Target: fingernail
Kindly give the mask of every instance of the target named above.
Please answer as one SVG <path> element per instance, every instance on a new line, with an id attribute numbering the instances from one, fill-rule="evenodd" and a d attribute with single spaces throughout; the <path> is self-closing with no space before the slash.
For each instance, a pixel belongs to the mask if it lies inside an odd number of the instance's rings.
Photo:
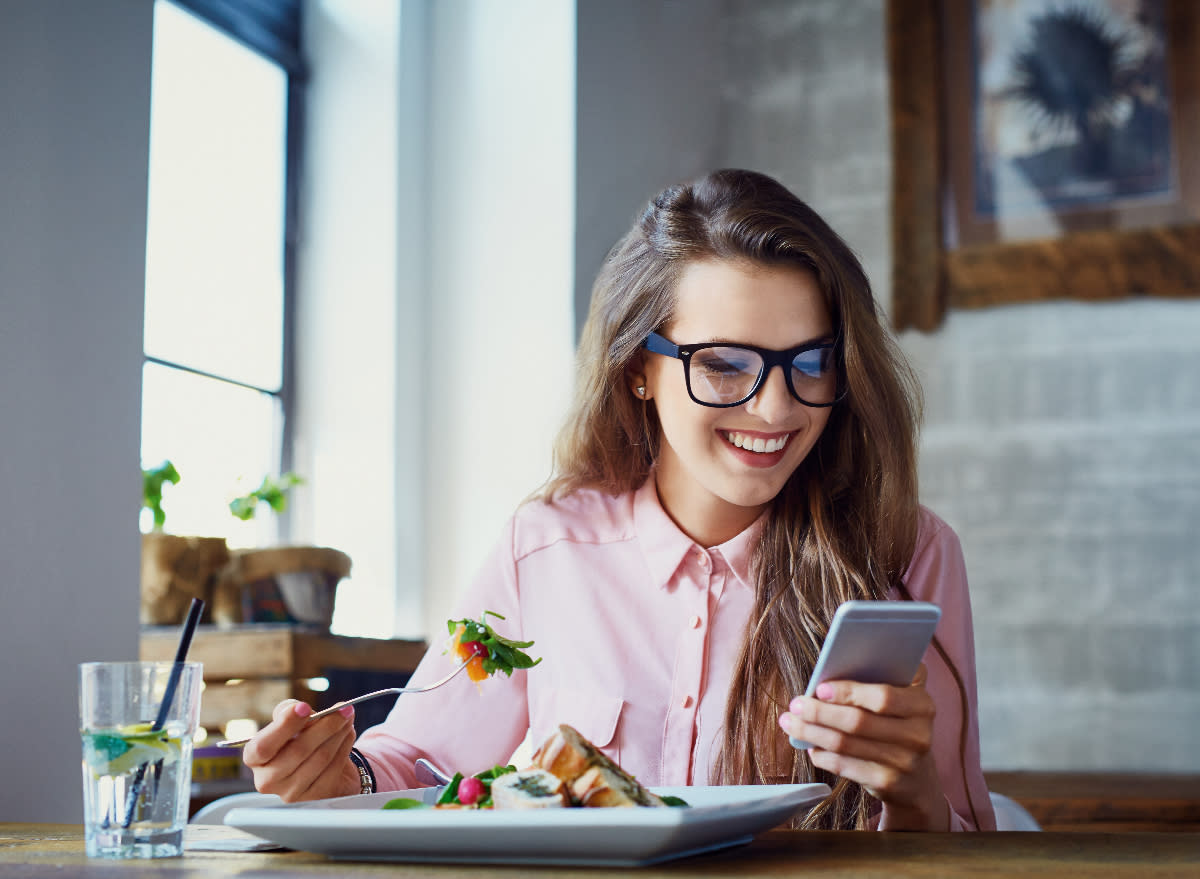
<path id="1" fill-rule="evenodd" d="M 822 683 L 816 689 L 815 694 L 818 699 L 825 700 L 832 698 L 834 694 L 834 688 L 829 683 Z"/>
<path id="2" fill-rule="evenodd" d="M 313 712 L 312 706 L 302 702 L 295 705 L 294 710 L 295 715 L 302 717 L 309 717 Z"/>
<path id="3" fill-rule="evenodd" d="M 354 705 L 345 705 L 339 709 L 338 713 L 344 717 L 349 718 L 354 715 Z"/>
<path id="4" fill-rule="evenodd" d="M 781 714 L 778 720 L 779 725 L 786 731 L 788 730 L 788 724 L 791 717 L 788 713 L 783 713 L 785 714 Z"/>

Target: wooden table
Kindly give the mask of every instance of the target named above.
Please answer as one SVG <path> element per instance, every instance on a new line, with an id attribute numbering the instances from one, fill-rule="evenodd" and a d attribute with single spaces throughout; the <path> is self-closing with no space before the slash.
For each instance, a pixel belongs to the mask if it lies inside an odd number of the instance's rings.
<path id="1" fill-rule="evenodd" d="M 0 876 L 21 879 L 28 877 L 136 877 L 256 877 L 445 877 L 451 879 L 540 876 L 549 879 L 613 876 L 656 877 L 869 877 L 894 879 L 953 876 L 990 877 L 1084 876 L 1105 878 L 1200 877 L 1200 833 L 1054 833 L 910 834 L 772 831 L 747 846 L 637 870 L 551 867 L 493 866 L 356 863 L 333 861 L 311 853 L 190 853 L 183 858 L 146 861 L 89 860 L 83 853 L 82 828 L 74 825 L 0 824 Z"/>

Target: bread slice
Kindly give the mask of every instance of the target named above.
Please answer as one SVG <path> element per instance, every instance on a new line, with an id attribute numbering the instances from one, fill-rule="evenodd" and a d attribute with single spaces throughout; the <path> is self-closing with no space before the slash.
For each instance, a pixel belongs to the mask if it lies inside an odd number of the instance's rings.
<path id="1" fill-rule="evenodd" d="M 543 769 L 529 769 L 500 776 L 492 782 L 491 791 L 494 809 L 521 809 L 562 808 L 569 805 L 568 791 L 564 782 L 553 774 Z"/>
<path id="2" fill-rule="evenodd" d="M 573 800 L 583 806 L 666 806 L 663 801 L 644 787 L 571 726 L 562 723 L 556 732 L 547 739 L 533 756 L 533 766 L 545 770 L 563 781 L 569 787 Z"/>

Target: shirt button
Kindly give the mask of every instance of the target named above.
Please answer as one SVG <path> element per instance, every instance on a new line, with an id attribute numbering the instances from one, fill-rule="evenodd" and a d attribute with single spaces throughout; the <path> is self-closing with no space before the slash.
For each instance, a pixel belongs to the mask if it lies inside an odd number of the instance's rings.
<path id="1" fill-rule="evenodd" d="M 685 709 L 690 708 L 694 701 L 692 695 L 687 695 L 689 696 L 685 696 L 681 702 L 681 707 Z"/>
<path id="2" fill-rule="evenodd" d="M 697 561 L 700 567 L 707 569 L 710 564 L 710 558 L 702 551 L 697 553 Z"/>
<path id="3" fill-rule="evenodd" d="M 689 626 L 693 629 L 698 629 L 701 625 L 701 618 L 697 615 L 693 615 L 689 620 Z"/>

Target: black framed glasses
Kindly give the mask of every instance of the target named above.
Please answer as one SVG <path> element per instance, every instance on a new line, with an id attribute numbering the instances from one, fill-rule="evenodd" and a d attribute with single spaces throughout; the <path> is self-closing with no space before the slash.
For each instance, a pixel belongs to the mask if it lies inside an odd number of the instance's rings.
<path id="1" fill-rule="evenodd" d="M 844 396 L 845 390 L 839 376 L 835 343 L 828 341 L 811 343 L 780 351 L 739 344 L 719 343 L 676 345 L 657 333 L 650 332 L 643 344 L 646 351 L 682 360 L 688 394 L 698 404 L 711 407 L 724 408 L 741 405 L 758 393 L 771 369 L 778 365 L 782 368 L 787 387 L 796 400 L 809 407 L 830 407 Z"/>

